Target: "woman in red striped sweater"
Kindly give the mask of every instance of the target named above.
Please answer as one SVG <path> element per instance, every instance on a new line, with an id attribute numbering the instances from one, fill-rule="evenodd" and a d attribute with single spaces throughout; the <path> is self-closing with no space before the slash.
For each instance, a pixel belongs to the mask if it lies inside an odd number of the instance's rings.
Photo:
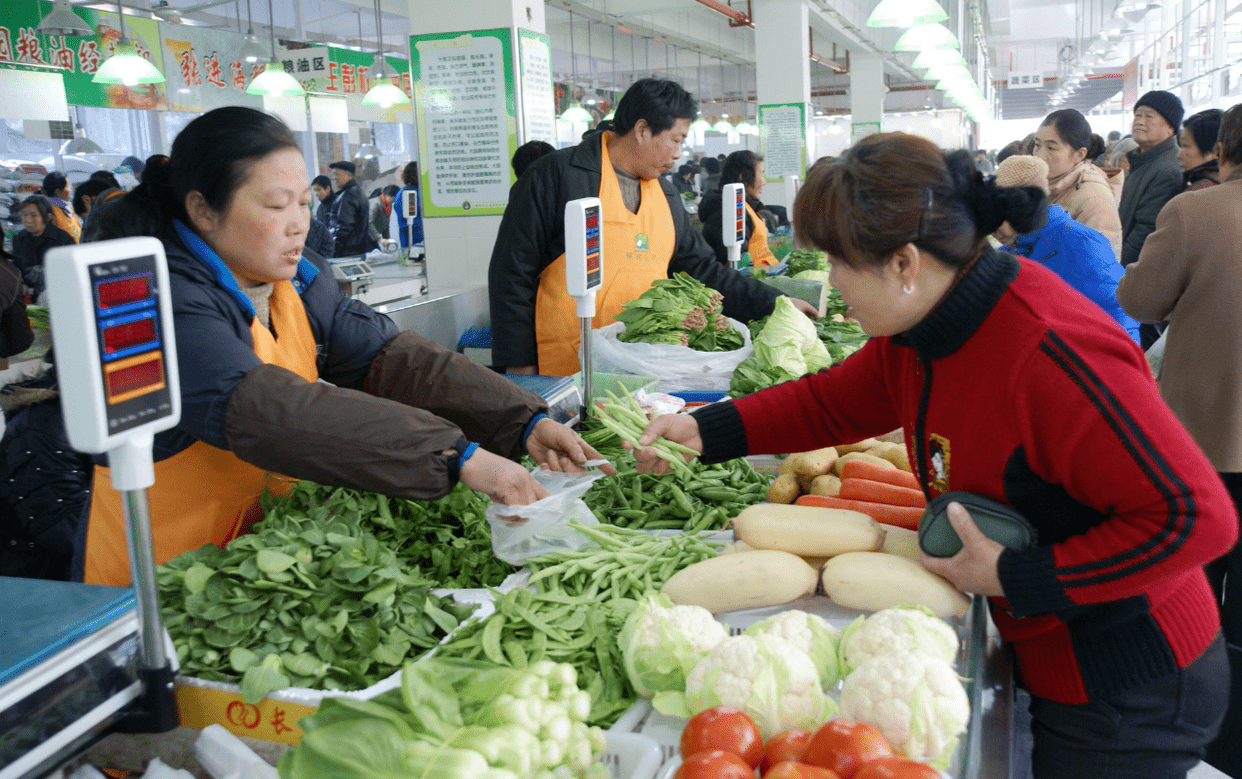
<path id="1" fill-rule="evenodd" d="M 924 565 L 964 590 L 989 596 L 994 622 L 1016 651 L 1019 681 L 1032 695 L 1035 777 L 1180 777 L 1199 760 L 1225 714 L 1229 674 L 1215 602 L 1201 566 L 1231 549 L 1238 532 L 1237 514 L 1215 471 L 1160 397 L 1141 350 L 1113 320 L 1040 265 L 989 249 L 985 237 L 1007 219 L 1020 230 L 1036 229 L 1045 205 L 1039 190 L 999 190 L 976 173 L 966 152 L 943 153 L 925 139 L 896 133 L 868 136 L 835 163 L 809 175 L 795 206 L 795 233 L 831 256 L 831 280 L 872 340 L 840 365 L 741 399 L 655 420 L 644 434 L 644 444 L 659 434 L 702 452 L 705 463 L 751 454 L 811 450 L 904 428 L 910 460 L 927 498 L 955 489 L 972 492 L 1012 506 L 1036 526 L 1039 544 L 1025 552 L 1006 549 L 982 535 L 959 504 L 949 514 L 965 548 L 951 559 L 924 558 Z M 645 449 L 639 453 L 644 468 L 666 469 Z"/>

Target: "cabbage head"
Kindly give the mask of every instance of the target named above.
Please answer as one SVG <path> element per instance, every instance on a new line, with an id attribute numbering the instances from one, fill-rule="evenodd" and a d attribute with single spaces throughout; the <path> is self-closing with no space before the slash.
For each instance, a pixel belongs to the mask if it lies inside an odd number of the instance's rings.
<path id="1" fill-rule="evenodd" d="M 666 595 L 649 593 L 643 597 L 627 619 L 618 638 L 627 675 L 638 694 L 650 698 L 661 692 L 684 692 L 687 677 L 700 660 L 727 637 L 727 631 L 706 609 L 697 606 L 675 605 Z"/>

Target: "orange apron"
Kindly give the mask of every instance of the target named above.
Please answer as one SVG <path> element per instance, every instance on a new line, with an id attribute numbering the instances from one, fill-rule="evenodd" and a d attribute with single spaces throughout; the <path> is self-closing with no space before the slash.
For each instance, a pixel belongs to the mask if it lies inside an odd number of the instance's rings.
<path id="1" fill-rule="evenodd" d="M 198 441 L 186 449 L 155 464 L 155 485 L 148 490 L 156 564 L 161 564 L 183 552 L 209 544 L 222 545 L 248 531 L 261 516 L 260 499 L 265 488 L 280 496 L 288 493 L 294 481 L 243 462 L 232 453 Z M 316 346 L 300 297 L 289 280 L 275 283 L 270 302 L 270 318 L 276 337 L 255 318 L 250 325 L 255 354 L 264 363 L 287 368 L 309 382 L 317 381 Z M 127 587 L 131 578 L 120 495 L 112 486 L 109 467 L 96 466 L 87 541 L 84 582 Z M 182 359 L 193 359 L 193 355 L 182 355 Z"/>
<path id="2" fill-rule="evenodd" d="M 640 179 L 641 198 L 638 214 L 633 214 L 625 206 L 606 146 L 614 134 L 606 131 L 602 143 L 601 178 L 599 194 L 603 219 L 601 242 L 603 279 L 597 294 L 593 327 L 601 327 L 612 323 L 624 304 L 640 296 L 658 279 L 666 278 L 676 242 L 673 220 L 664 191 L 657 179 Z M 573 298 L 568 295 L 565 277 L 565 258 L 563 254 L 541 273 L 536 303 L 536 334 L 538 349 L 538 373 L 545 375 L 571 375 L 579 370 L 578 352 L 581 332 Z"/>
<path id="3" fill-rule="evenodd" d="M 747 246 L 752 266 L 772 266 L 777 265 L 778 261 L 768 247 L 768 236 L 765 224 L 748 203 L 744 203 L 745 208 L 751 219 L 753 227 Z"/>

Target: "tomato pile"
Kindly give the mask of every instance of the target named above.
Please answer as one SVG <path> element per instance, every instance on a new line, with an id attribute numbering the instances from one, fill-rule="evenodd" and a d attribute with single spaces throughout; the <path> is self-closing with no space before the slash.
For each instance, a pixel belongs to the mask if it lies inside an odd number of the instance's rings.
<path id="1" fill-rule="evenodd" d="M 841 720 L 830 720 L 814 732 L 807 730 L 789 730 L 774 736 L 765 745 L 754 721 L 742 710 L 727 705 L 706 709 L 691 718 L 682 732 L 679 749 L 683 761 L 673 779 L 755 779 L 757 769 L 762 779 L 940 779 L 940 773 L 924 763 L 895 757 L 890 745 L 879 730 L 868 724 Z"/>

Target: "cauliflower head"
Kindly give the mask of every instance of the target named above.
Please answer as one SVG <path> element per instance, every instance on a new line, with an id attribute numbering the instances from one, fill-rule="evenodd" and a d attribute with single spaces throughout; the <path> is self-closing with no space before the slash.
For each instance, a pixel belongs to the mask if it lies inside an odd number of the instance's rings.
<path id="1" fill-rule="evenodd" d="M 848 626 L 840 637 L 838 663 L 841 677 L 846 677 L 856 668 L 877 657 L 891 656 L 916 651 L 921 651 L 951 664 L 957 655 L 959 640 L 953 628 L 925 607 L 902 606 L 882 610 L 865 618 L 861 616 Z"/>
<path id="2" fill-rule="evenodd" d="M 947 767 L 960 735 L 966 729 L 971 711 L 964 688 L 952 667 L 947 661 L 916 651 L 900 655 L 879 656 L 867 661 L 845 679 L 840 699 L 840 715 L 845 718 L 870 723 L 880 730 L 898 754 L 908 758 L 927 762 L 942 770 Z"/>
<path id="3" fill-rule="evenodd" d="M 830 715 L 831 700 L 824 696 L 814 664 L 805 653 L 784 639 L 769 635 L 752 636 L 743 635 L 726 638 L 696 665 L 688 678 L 685 695 L 685 707 L 690 715 L 714 706 L 731 705 L 744 710 L 755 722 L 765 740 L 782 731 L 793 728 L 814 728 Z"/>
<path id="4" fill-rule="evenodd" d="M 841 632 L 820 617 L 798 610 L 788 610 L 750 626 L 744 633 L 752 636 L 769 635 L 784 639 L 806 653 L 815 665 L 823 688 L 829 688 L 836 684 L 838 677 L 837 643 Z"/>
<path id="5" fill-rule="evenodd" d="M 626 620 L 618 639 L 628 677 L 638 693 L 647 698 L 662 692 L 684 692 L 687 676 L 704 656 L 727 637 L 727 630 L 705 608 L 688 605 L 676 605 L 664 594 L 648 594 L 641 599 L 638 605 Z"/>

